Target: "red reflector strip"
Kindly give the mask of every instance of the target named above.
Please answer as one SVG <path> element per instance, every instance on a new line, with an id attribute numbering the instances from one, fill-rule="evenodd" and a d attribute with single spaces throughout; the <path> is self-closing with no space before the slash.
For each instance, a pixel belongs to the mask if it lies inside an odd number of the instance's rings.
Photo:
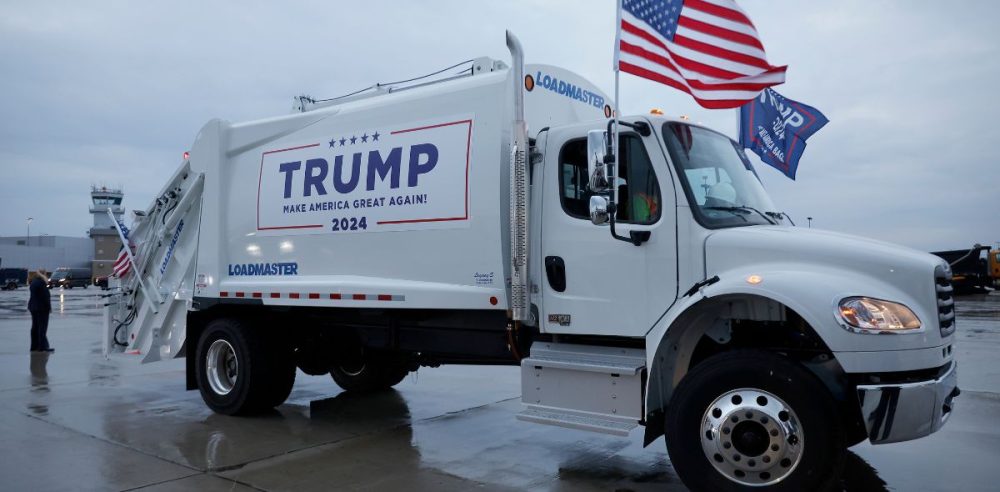
<path id="1" fill-rule="evenodd" d="M 234 297 L 241 298 L 245 297 L 245 293 L 243 292 L 236 292 Z"/>
<path id="2" fill-rule="evenodd" d="M 226 291 L 220 291 L 220 297 L 228 297 L 229 293 Z"/>
<path id="3" fill-rule="evenodd" d="M 278 299 L 284 297 L 290 299 L 296 299 L 307 298 L 313 300 L 327 299 L 332 300 L 374 301 L 404 301 L 406 297 L 402 295 L 380 294 L 376 295 L 372 294 L 353 294 L 331 293 L 327 294 L 319 293 L 287 293 L 283 294 L 278 292 L 263 293 L 259 292 L 254 292 L 249 294 L 254 298 L 268 297 L 272 299 Z M 248 294 L 244 292 L 220 292 L 220 297 L 229 297 L 231 293 L 235 297 L 242 298 Z"/>

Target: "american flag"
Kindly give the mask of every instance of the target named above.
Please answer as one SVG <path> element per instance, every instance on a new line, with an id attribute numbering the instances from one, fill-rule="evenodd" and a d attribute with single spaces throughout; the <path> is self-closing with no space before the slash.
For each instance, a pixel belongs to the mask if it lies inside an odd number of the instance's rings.
<path id="1" fill-rule="evenodd" d="M 128 260 L 128 254 L 126 251 L 124 244 L 120 249 L 118 257 L 112 267 L 112 275 L 119 278 L 123 278 L 130 270 L 130 263 Z M 130 232 L 124 223 L 120 218 L 116 218 L 116 222 L 130 249 L 134 255 L 135 247 L 131 240 L 128 237 Z"/>
<path id="2" fill-rule="evenodd" d="M 619 70 L 668 85 L 688 93 L 703 107 L 711 109 L 737 108 L 758 95 L 764 88 L 783 83 L 786 66 L 776 67 L 769 64 L 755 28 L 749 19 L 733 0 L 622 0 L 618 64 Z"/>
<path id="3" fill-rule="evenodd" d="M 124 245 L 123 245 L 115 262 L 112 267 L 112 275 L 119 278 L 122 278 L 129 273 L 131 265 L 128 259 L 128 255 Z M 134 254 L 135 247 L 129 240 L 129 247 Z"/>

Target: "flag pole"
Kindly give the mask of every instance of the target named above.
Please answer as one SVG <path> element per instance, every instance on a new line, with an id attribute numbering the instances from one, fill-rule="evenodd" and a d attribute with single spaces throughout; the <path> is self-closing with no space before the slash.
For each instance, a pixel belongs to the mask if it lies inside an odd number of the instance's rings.
<path id="1" fill-rule="evenodd" d="M 742 130 L 742 120 L 741 116 L 742 110 L 742 106 L 735 108 L 736 126 L 736 131 L 734 140 L 742 144 L 741 140 Z"/>
<path id="2" fill-rule="evenodd" d="M 616 0 L 616 29 L 613 67 L 615 76 L 614 101 L 614 109 L 611 117 L 615 120 L 613 139 L 613 149 L 615 160 L 615 164 L 614 171 L 611 176 L 612 180 L 611 184 L 612 190 L 612 203 L 617 203 L 618 186 L 616 184 L 616 178 L 618 170 L 619 156 L 619 131 L 618 118 L 620 117 L 619 108 L 620 92 L 619 88 L 620 70 L 620 53 L 621 37 L 622 15 L 622 0 Z"/>

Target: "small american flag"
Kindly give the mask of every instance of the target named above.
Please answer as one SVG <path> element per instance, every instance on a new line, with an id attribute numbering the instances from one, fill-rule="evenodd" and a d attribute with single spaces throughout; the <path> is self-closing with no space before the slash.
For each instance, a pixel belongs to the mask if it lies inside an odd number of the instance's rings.
<path id="1" fill-rule="evenodd" d="M 122 278 L 129 273 L 131 265 L 128 259 L 128 255 L 124 245 L 123 245 L 115 262 L 112 267 L 112 275 L 118 278 Z M 134 254 L 135 246 L 129 240 L 129 248 Z"/>
<path id="2" fill-rule="evenodd" d="M 131 264 L 128 259 L 128 255 L 124 244 L 120 249 L 118 257 L 112 267 L 112 275 L 118 278 L 122 278 L 129 272 Z M 119 217 L 116 221 L 122 235 L 127 243 L 130 250 L 134 254 L 135 250 L 135 246 L 129 238 L 129 230 L 121 219 Z"/>
<path id="3" fill-rule="evenodd" d="M 619 43 L 616 61 L 619 70 L 662 83 L 689 93 L 701 106 L 711 109 L 737 108 L 755 97 L 765 88 L 783 83 L 786 66 L 776 67 L 769 64 L 755 28 L 749 19 L 733 0 L 622 0 L 622 5 Z"/>

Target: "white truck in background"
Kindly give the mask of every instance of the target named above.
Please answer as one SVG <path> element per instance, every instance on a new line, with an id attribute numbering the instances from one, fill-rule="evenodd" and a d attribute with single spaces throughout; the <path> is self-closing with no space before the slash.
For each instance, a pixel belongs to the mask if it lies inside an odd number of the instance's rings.
<path id="1" fill-rule="evenodd" d="M 468 74 L 407 86 L 379 86 L 372 92 L 328 101 L 298 98 L 295 114 L 242 123 L 213 120 L 205 125 L 177 171 L 148 210 L 137 212 L 128 240 L 134 245 L 133 267 L 115 287 L 106 310 L 106 353 L 137 354 L 146 362 L 186 356 L 188 389 L 199 389 L 206 405 L 223 414 L 246 414 L 282 404 L 290 393 L 297 368 L 310 375 L 329 374 L 347 392 L 389 389 L 419 367 L 446 364 L 520 365 L 525 420 L 621 435 L 644 425 L 646 445 L 664 434 L 672 464 L 689 488 L 724 491 L 751 485 L 801 491 L 823 486 L 839 473 L 846 447 L 866 439 L 879 445 L 933 434 L 948 418 L 958 392 L 953 348 L 955 325 L 948 265 L 931 255 L 876 241 L 785 225 L 741 149 L 728 137 L 701 126 L 662 117 L 634 116 L 612 121 L 611 100 L 591 83 L 557 66 L 524 65 L 520 44 L 508 33 L 512 65 L 485 58 L 475 59 Z"/>

